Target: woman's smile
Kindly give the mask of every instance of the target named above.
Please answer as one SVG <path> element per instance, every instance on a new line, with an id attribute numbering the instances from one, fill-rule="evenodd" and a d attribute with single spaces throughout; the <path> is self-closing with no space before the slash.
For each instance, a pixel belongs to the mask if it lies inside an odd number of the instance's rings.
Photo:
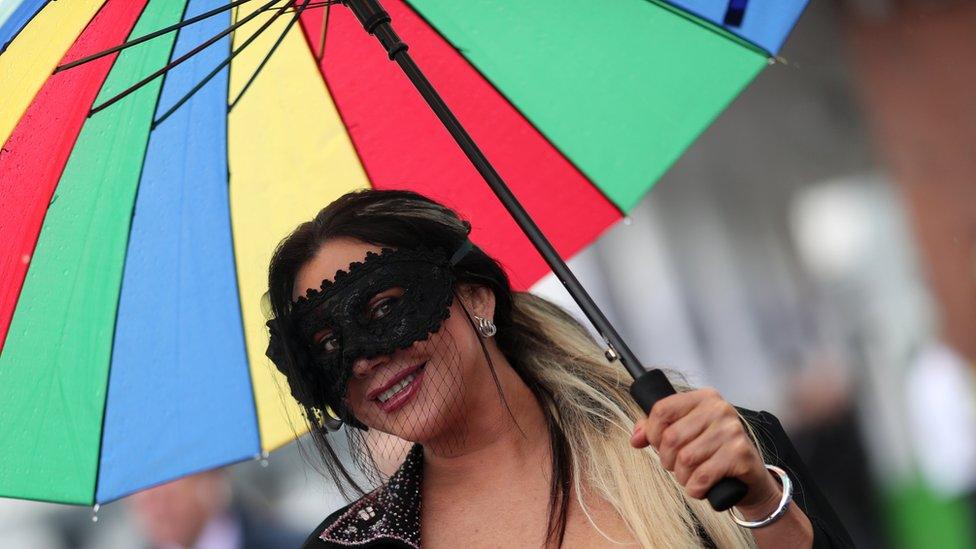
<path id="1" fill-rule="evenodd" d="M 422 383 L 427 362 L 425 362 L 403 369 L 390 379 L 370 390 L 367 395 L 367 400 L 374 402 L 384 413 L 391 413 L 403 407 L 417 394 Z"/>

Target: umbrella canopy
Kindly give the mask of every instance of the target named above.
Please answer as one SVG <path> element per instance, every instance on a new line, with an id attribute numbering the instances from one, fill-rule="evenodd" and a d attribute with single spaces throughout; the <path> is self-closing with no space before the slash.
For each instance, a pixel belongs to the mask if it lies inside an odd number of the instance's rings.
<path id="1" fill-rule="evenodd" d="M 289 231 L 340 194 L 361 187 L 413 189 L 457 209 L 473 223 L 473 239 L 502 261 L 518 289 L 526 289 L 547 273 L 547 267 L 416 92 L 348 10 L 309 0 L 77 0 L 66 2 L 13 0 L 0 9 L 0 259 L 0 496 L 85 504 L 105 502 L 179 476 L 253 457 L 290 442 L 303 427 L 299 412 L 264 353 L 267 340 L 261 303 L 266 287 L 266 265 L 275 246 Z M 807 0 L 624 0 L 614 1 L 385 0 L 385 5 L 411 53 L 562 256 L 572 256 L 630 210 L 680 154 L 768 63 L 797 19 Z M 54 70 L 92 54 L 190 20 L 190 24 L 72 68 Z"/>

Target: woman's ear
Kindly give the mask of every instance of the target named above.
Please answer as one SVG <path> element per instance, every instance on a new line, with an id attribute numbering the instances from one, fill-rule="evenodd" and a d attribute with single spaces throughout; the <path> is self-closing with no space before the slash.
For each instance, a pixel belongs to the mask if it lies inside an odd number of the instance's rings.
<path id="1" fill-rule="evenodd" d="M 462 284 L 460 290 L 460 294 L 469 313 L 475 315 L 492 320 L 494 319 L 495 301 L 494 293 L 486 286 L 470 284 Z"/>

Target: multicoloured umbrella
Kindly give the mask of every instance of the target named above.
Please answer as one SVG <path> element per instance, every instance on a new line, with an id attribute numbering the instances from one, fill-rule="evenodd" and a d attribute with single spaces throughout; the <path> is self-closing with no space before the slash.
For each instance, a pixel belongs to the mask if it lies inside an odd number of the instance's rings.
<path id="1" fill-rule="evenodd" d="M 89 504 L 105 502 L 182 475 L 254 457 L 291 441 L 303 424 L 278 375 L 264 357 L 266 335 L 261 304 L 268 258 L 281 237 L 338 195 L 359 187 L 414 189 L 460 210 L 474 224 L 473 238 L 505 263 L 517 288 L 529 288 L 548 269 L 405 78 L 347 10 L 314 0 L 9 0 L 0 9 L 0 331 L 0 496 Z M 572 256 L 630 210 L 677 157 L 769 62 L 805 6 L 806 0 L 537 0 L 532 2 L 489 0 L 385 0 L 385 5 L 412 54 L 563 257 Z M 76 66 L 70 63 L 128 41 L 137 44 Z"/>

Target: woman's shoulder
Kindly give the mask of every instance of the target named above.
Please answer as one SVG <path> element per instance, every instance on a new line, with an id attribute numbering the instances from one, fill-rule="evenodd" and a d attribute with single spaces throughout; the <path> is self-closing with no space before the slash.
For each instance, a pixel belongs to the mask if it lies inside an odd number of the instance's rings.
<path id="1" fill-rule="evenodd" d="M 410 506 L 400 507 L 394 502 L 399 498 L 388 484 L 337 510 L 324 519 L 309 535 L 303 545 L 303 549 L 347 549 L 351 546 L 362 548 L 392 548 L 419 549 L 419 525 L 413 512 L 420 510 Z"/>
<path id="2" fill-rule="evenodd" d="M 338 518 L 347 512 L 356 502 L 352 502 L 334 512 L 327 517 L 309 534 L 302 547 L 304 548 L 325 547 L 325 543 L 319 537 L 325 530 L 336 522 Z"/>
<path id="3" fill-rule="evenodd" d="M 345 515 L 353 507 L 359 503 L 363 498 L 359 499 L 346 505 L 337 510 L 324 519 L 309 535 L 302 546 L 304 548 L 318 548 L 329 547 L 330 545 L 320 538 L 321 534 L 335 524 L 339 518 Z"/>
<path id="4" fill-rule="evenodd" d="M 423 468 L 423 448 L 419 445 L 414 445 L 401 466 L 384 484 L 331 514 L 310 534 L 303 547 L 310 549 L 319 549 L 333 547 L 401 547 L 418 548 L 420 532 L 420 492 Z"/>

